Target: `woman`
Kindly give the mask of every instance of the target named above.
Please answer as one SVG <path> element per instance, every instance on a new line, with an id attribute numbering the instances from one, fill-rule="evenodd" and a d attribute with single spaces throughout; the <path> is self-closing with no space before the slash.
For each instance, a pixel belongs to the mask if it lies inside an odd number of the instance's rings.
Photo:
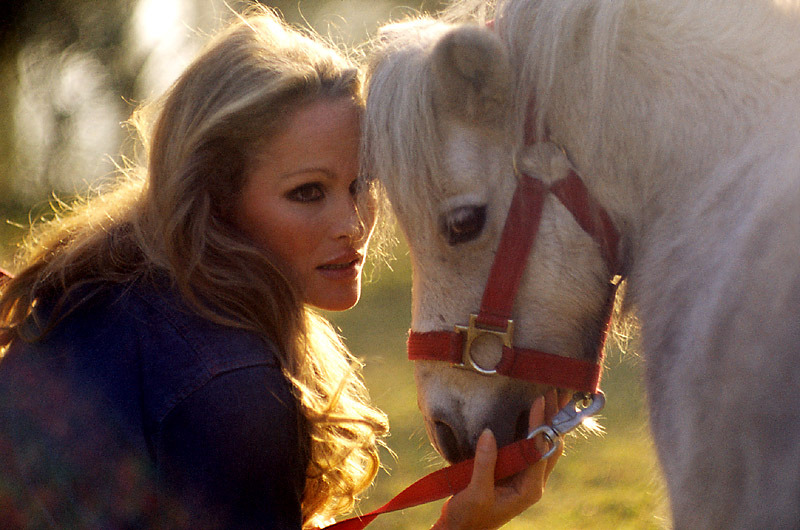
<path id="1" fill-rule="evenodd" d="M 313 38 L 290 29 L 263 9 L 238 21 L 215 38 L 159 102 L 137 113 L 146 152 L 146 170 L 130 170 L 110 189 L 39 229 L 17 277 L 3 284 L 0 299 L 0 347 L 6 351 L 0 366 L 0 507 L 0 518 L 15 526 L 121 527 L 126 526 L 299 528 L 351 509 L 357 495 L 372 482 L 378 468 L 377 444 L 388 428 L 385 416 L 369 404 L 357 365 L 327 322 L 309 307 L 341 311 L 357 303 L 366 248 L 375 224 L 377 200 L 358 177 L 360 78 L 352 64 Z M 536 500 L 554 461 L 538 464 L 497 489 L 491 480 L 496 448 L 489 432 L 482 436 L 472 485 L 447 503 L 436 528 L 485 528 L 501 524 Z M 535 424 L 542 422 L 544 403 L 539 401 L 531 414 Z"/>

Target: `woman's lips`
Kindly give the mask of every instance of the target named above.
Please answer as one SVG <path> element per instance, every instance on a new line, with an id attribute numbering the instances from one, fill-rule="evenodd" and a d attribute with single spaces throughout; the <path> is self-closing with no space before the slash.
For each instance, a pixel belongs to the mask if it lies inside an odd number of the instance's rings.
<path id="1" fill-rule="evenodd" d="M 360 266 L 363 260 L 362 255 L 354 251 L 346 253 L 323 264 L 316 268 L 324 277 L 334 280 L 351 280 L 357 278 L 360 273 Z"/>

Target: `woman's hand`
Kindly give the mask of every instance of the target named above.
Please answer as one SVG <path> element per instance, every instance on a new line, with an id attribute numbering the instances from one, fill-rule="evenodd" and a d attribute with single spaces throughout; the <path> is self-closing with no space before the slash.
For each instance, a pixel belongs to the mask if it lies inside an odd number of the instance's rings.
<path id="1" fill-rule="evenodd" d="M 497 484 L 494 483 L 494 472 L 497 455 L 496 441 L 492 433 L 487 429 L 481 435 L 477 443 L 473 473 L 470 483 L 465 489 L 449 499 L 443 507 L 441 517 L 431 530 L 482 530 L 498 528 L 539 500 L 543 493 L 546 482 L 561 453 L 560 449 L 546 460 L 538 462 L 521 472 Z M 550 421 L 557 411 L 568 403 L 569 393 L 558 396 L 555 390 L 551 390 L 542 397 L 536 399 L 531 408 L 529 419 L 529 430 Z M 537 450 L 544 454 L 548 449 L 543 440 L 537 440 Z"/>

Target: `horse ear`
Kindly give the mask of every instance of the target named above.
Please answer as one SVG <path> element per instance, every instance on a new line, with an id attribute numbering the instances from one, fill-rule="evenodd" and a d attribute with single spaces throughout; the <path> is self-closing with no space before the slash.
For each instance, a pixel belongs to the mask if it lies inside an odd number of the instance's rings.
<path id="1" fill-rule="evenodd" d="M 443 36 L 432 51 L 432 69 L 435 81 L 435 103 L 437 108 L 458 119 L 480 125 L 497 126 L 505 122 L 506 115 L 511 97 L 512 83 L 511 69 L 507 53 L 498 37 L 487 29 L 471 26 L 464 26 L 452 30 Z"/>

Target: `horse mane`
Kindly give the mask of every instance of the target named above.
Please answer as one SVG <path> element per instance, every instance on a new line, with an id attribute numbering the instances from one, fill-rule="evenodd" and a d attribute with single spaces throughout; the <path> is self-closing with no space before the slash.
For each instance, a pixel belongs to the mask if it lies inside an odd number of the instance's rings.
<path id="1" fill-rule="evenodd" d="M 497 0 L 456 0 L 438 20 L 422 17 L 384 27 L 375 40 L 368 69 L 368 92 L 363 153 L 364 172 L 382 182 L 390 196 L 419 198 L 415 205 L 395 201 L 396 207 L 414 208 L 412 215 L 434 212 L 436 199 L 443 196 L 444 179 L 435 178 L 443 171 L 442 118 L 434 111 L 430 51 L 441 36 L 458 23 L 481 24 L 493 18 L 495 31 L 508 48 L 511 68 L 516 76 L 512 114 L 527 120 L 536 138 L 548 138 L 565 147 L 578 171 L 629 179 L 633 173 L 646 177 L 616 200 L 631 204 L 646 204 L 655 188 L 651 176 L 669 176 L 674 186 L 686 186 L 710 171 L 718 161 L 734 154 L 754 133 L 776 99 L 800 85 L 800 0 Z M 535 94 L 533 111 L 526 115 Z"/>
<path id="2" fill-rule="evenodd" d="M 531 133 L 581 150 L 575 161 L 579 170 L 589 170 L 584 164 L 601 159 L 607 167 L 592 166 L 592 171 L 611 174 L 632 169 L 645 176 L 674 172 L 676 162 L 685 176 L 707 173 L 710 160 L 700 153 L 717 152 L 732 154 L 751 136 L 775 100 L 800 85 L 800 0 L 498 0 L 456 0 L 442 17 L 447 20 L 481 22 L 493 18 L 495 30 L 509 50 L 511 66 L 517 77 L 515 109 L 526 109 L 535 94 L 535 105 L 527 118 Z M 676 161 L 675 152 L 700 155 Z M 562 126 L 562 138 L 550 133 Z"/>
<path id="3" fill-rule="evenodd" d="M 498 0 L 493 13 L 496 30 L 509 49 L 512 67 L 518 74 L 517 105 L 523 105 L 535 94 L 535 113 L 530 118 L 538 138 L 547 135 L 547 122 L 553 109 L 577 101 L 589 110 L 581 121 L 586 129 L 581 138 L 585 152 L 596 158 L 610 126 L 619 129 L 641 126 L 646 130 L 651 154 L 675 143 L 676 136 L 685 135 L 698 143 L 720 137 L 696 126 L 697 122 L 711 124 L 719 131 L 720 109 L 726 109 L 736 141 L 747 138 L 752 124 L 758 121 L 766 110 L 753 100 L 769 101 L 785 81 L 800 82 L 800 44 L 795 37 L 800 29 L 800 0 L 668 0 Z M 580 94 L 570 102 L 562 97 L 564 90 Z M 641 159 L 637 163 L 641 168 L 654 161 Z M 640 122 L 630 121 L 636 112 Z M 647 116 L 647 123 L 640 123 L 643 115 Z"/>
<path id="4" fill-rule="evenodd" d="M 455 25 L 465 23 L 484 25 L 488 17 L 497 16 L 495 23 L 500 35 L 518 31 L 525 35 L 537 35 L 529 43 L 525 39 L 509 42 L 519 48 L 510 52 L 519 62 L 512 65 L 517 81 L 511 117 L 522 122 L 532 94 L 536 94 L 537 114 L 533 117 L 538 137 L 544 137 L 544 117 L 556 73 L 561 65 L 560 43 L 573 38 L 585 30 L 584 2 L 542 1 L 536 8 L 538 14 L 548 10 L 548 16 L 536 17 L 527 12 L 535 2 L 502 2 L 494 8 L 491 2 L 463 0 L 454 3 L 437 19 L 418 17 L 384 26 L 372 42 L 366 72 L 367 109 L 364 121 L 364 140 L 362 146 L 362 173 L 380 181 L 390 197 L 415 197 L 423 202 L 407 206 L 404 201 L 394 201 L 394 208 L 414 208 L 416 213 L 435 211 L 434 199 L 443 196 L 442 181 L 434 177 L 442 173 L 441 117 L 435 113 L 430 52 L 438 40 Z M 618 12 L 615 1 L 601 7 L 603 23 L 598 23 L 593 32 L 592 60 L 597 66 L 591 83 L 599 106 L 605 92 L 604 81 L 611 72 L 608 51 L 616 45 Z M 534 73 L 531 64 L 539 66 Z"/>
<path id="5" fill-rule="evenodd" d="M 587 40 L 589 78 L 586 82 L 590 88 L 586 104 L 593 108 L 600 108 L 608 90 L 607 80 L 613 74 L 612 51 L 616 48 L 619 35 L 619 24 L 624 2 L 592 2 L 589 7 L 583 2 L 542 1 L 532 14 L 533 2 L 504 1 L 499 4 L 495 23 L 499 34 L 510 46 L 512 66 L 519 73 L 517 95 L 521 100 L 516 105 L 525 105 L 535 95 L 534 115 L 529 117 L 535 137 L 544 138 L 546 134 L 545 117 L 553 96 L 555 80 L 565 58 L 563 43 Z M 587 10 L 593 11 L 593 25 L 587 26 Z M 506 39 L 504 35 L 526 35 L 524 39 Z"/>
<path id="6" fill-rule="evenodd" d="M 589 40 L 588 44 L 590 77 L 587 84 L 592 89 L 587 105 L 597 107 L 605 100 L 608 90 L 606 81 L 613 72 L 612 56 L 619 39 L 619 22 L 627 6 L 625 1 L 505 0 L 455 0 L 440 14 L 440 19 L 450 24 L 473 23 L 480 25 L 491 24 L 509 48 L 513 70 L 517 75 L 517 87 L 514 108 L 524 112 L 529 108 L 528 104 L 535 93 L 535 114 L 529 117 L 535 137 L 544 139 L 546 132 L 544 117 L 549 106 L 557 73 L 564 64 L 563 43 Z"/>

